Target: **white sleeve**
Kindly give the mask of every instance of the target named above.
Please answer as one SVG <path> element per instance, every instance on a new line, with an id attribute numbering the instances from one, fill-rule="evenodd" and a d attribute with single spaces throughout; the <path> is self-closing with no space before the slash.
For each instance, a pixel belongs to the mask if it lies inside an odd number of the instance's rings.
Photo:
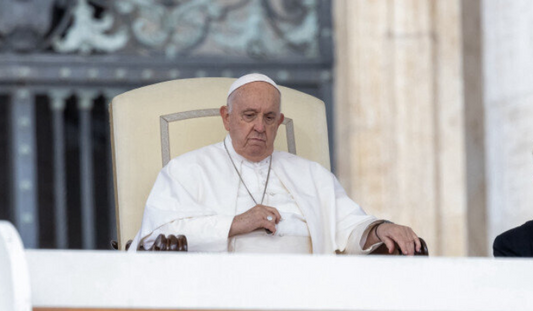
<path id="1" fill-rule="evenodd" d="M 179 166 L 171 162 L 160 171 L 145 206 L 141 228 L 131 246 L 133 252 L 141 243 L 146 249 L 151 246 L 159 234 L 185 235 L 188 241 L 188 251 L 207 251 L 218 252 L 227 251 L 227 244 L 228 236 L 234 215 L 224 215 L 216 212 L 216 207 L 206 205 L 205 194 L 203 194 L 204 181 L 198 177 L 198 172 L 193 168 L 186 171 L 179 170 Z M 179 178 L 176 176 L 184 176 Z"/>
<path id="2" fill-rule="evenodd" d="M 367 254 L 371 252 L 381 244 L 379 243 L 373 245 L 367 249 L 363 249 L 372 226 L 383 221 L 371 215 L 366 214 L 364 210 L 348 196 L 343 188 L 333 174 L 331 174 L 334 183 L 335 199 L 336 225 L 336 242 L 339 251 L 350 254 Z"/>
<path id="3" fill-rule="evenodd" d="M 383 222 L 383 220 L 376 220 L 369 224 L 360 236 L 356 230 L 349 236 L 347 245 L 345 251 L 346 254 L 368 254 L 370 253 L 380 246 L 384 242 L 379 242 L 372 245 L 368 248 L 364 250 L 364 246 L 368 237 L 368 235 L 374 226 Z"/>

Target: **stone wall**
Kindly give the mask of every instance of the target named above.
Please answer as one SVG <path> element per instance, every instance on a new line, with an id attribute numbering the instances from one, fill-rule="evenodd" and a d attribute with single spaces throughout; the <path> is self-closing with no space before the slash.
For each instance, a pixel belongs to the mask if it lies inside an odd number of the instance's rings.
<path id="1" fill-rule="evenodd" d="M 411 226 L 427 241 L 433 255 L 464 255 L 466 251 L 466 190 L 465 181 L 462 70 L 461 45 L 461 13 L 459 1 L 336 1 L 335 14 L 337 61 L 336 115 L 337 119 L 337 172 L 340 180 L 350 194 L 369 213 Z"/>
<path id="2" fill-rule="evenodd" d="M 485 0 L 482 7 L 483 42 L 484 94 L 485 123 L 487 159 L 486 165 L 488 194 L 488 239 L 490 244 L 497 234 L 533 219 L 533 38 L 533 2 L 526 0 L 511 1 L 495 0 Z"/>
<path id="3" fill-rule="evenodd" d="M 446 256 L 486 256 L 492 254 L 492 242 L 497 234 L 533 219 L 533 2 L 526 0 L 513 1 L 493 0 L 448 1 L 426 0 L 396 1 L 347 0 L 335 2 L 336 49 L 336 107 L 337 175 L 349 194 L 371 214 L 411 226 L 428 242 L 431 254 Z"/>

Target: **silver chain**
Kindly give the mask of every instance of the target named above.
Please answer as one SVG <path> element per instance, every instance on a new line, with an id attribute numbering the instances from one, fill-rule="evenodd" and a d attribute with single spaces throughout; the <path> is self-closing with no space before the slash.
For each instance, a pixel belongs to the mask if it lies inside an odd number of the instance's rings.
<path id="1" fill-rule="evenodd" d="M 232 158 L 226 145 L 226 143 L 225 138 L 223 141 L 225 149 L 234 168 L 245 188 L 252 199 L 257 206 L 258 204 L 257 202 L 246 185 Z M 272 155 L 270 155 L 270 160 L 268 172 L 266 181 L 261 201 L 260 205 L 261 204 L 262 206 L 265 197 L 266 191 L 268 185 L 271 169 L 272 159 Z"/>

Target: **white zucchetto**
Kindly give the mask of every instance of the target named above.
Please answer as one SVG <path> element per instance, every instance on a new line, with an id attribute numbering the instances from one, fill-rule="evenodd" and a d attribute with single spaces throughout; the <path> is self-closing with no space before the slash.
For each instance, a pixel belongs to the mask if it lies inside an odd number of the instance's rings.
<path id="1" fill-rule="evenodd" d="M 270 84 L 273 86 L 281 93 L 278 86 L 272 79 L 265 75 L 257 73 L 252 73 L 243 76 L 237 79 L 230 87 L 228 93 L 228 97 L 237 89 L 249 83 L 256 82 L 265 82 Z"/>

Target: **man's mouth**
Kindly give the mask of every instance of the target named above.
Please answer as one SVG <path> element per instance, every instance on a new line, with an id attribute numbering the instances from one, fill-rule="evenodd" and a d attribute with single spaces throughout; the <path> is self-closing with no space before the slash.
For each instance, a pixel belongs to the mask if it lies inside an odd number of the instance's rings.
<path id="1" fill-rule="evenodd" d="M 250 140 L 263 142 L 267 141 L 265 139 L 257 138 L 250 138 Z"/>

